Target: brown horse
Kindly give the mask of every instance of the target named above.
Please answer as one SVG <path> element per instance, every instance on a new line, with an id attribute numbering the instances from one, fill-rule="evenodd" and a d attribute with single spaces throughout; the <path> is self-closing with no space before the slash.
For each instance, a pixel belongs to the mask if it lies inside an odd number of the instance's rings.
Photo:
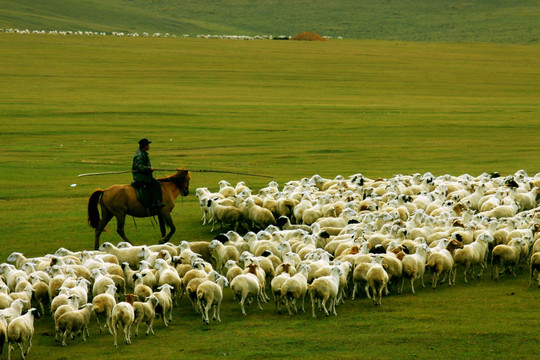
<path id="1" fill-rule="evenodd" d="M 124 241 L 131 243 L 125 234 L 124 230 L 125 218 L 127 214 L 136 217 L 146 217 L 151 216 L 145 206 L 137 200 L 135 189 L 130 185 L 114 185 L 104 190 L 98 189 L 93 192 L 89 199 L 88 206 L 88 221 L 91 227 L 95 229 L 95 249 L 99 249 L 99 238 L 105 227 L 114 215 L 117 219 L 117 233 L 122 237 Z M 165 205 L 156 216 L 158 216 L 162 238 L 159 243 L 168 242 L 176 229 L 172 221 L 171 212 L 175 205 L 174 200 L 181 194 L 186 197 L 189 193 L 189 187 L 190 175 L 188 170 L 178 170 L 175 174 L 162 178 L 156 179 L 161 182 L 162 194 L 162 201 Z M 98 202 L 100 205 L 102 215 L 101 219 L 98 209 Z M 165 224 L 170 228 L 170 232 L 166 234 Z"/>

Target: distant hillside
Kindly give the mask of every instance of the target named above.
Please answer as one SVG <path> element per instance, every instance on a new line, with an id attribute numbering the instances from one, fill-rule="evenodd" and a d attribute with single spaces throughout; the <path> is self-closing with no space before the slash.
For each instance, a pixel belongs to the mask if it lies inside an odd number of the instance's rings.
<path id="1" fill-rule="evenodd" d="M 322 0 L 45 0 L 0 0 L 0 28 L 60 30 L 75 30 L 141 32 L 167 32 L 178 35 L 216 34 L 255 35 L 294 35 L 304 31 L 313 30 L 322 35 L 349 38 L 418 41 L 513 43 L 520 44 L 540 44 L 540 2 L 536 0 Z"/>

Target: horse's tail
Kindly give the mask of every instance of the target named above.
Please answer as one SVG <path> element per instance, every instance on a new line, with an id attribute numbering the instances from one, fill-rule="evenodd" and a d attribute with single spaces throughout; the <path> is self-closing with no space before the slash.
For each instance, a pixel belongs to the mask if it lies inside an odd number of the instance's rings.
<path id="1" fill-rule="evenodd" d="M 95 229 L 97 228 L 100 221 L 100 216 L 98 208 L 98 203 L 100 199 L 103 194 L 103 190 L 99 189 L 98 189 L 92 193 L 89 199 L 88 206 L 88 222 L 91 227 Z"/>

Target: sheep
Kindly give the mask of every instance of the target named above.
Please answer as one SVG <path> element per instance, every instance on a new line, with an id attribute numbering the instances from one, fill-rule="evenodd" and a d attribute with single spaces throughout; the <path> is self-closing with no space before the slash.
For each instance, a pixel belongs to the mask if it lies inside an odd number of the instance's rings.
<path id="1" fill-rule="evenodd" d="M 291 224 L 290 219 L 286 216 L 281 215 L 277 220 L 276 224 L 280 229 L 285 230 L 297 230 L 299 229 L 304 231 L 308 233 L 312 233 L 312 227 L 308 225 L 298 224 L 299 225 L 294 224 Z"/>
<path id="2" fill-rule="evenodd" d="M 352 300 L 354 300 L 359 286 L 363 285 L 366 290 L 368 289 L 367 276 L 368 271 L 370 270 L 373 265 L 372 261 L 368 262 L 362 262 L 356 265 L 353 271 L 352 280 L 354 284 L 352 294 Z M 371 298 L 369 291 L 365 291 L 368 298 Z"/>
<path id="3" fill-rule="evenodd" d="M 0 355 L 2 354 L 5 342 L 7 338 L 7 329 L 8 325 L 6 320 L 6 316 L 4 314 L 0 313 Z"/>
<path id="4" fill-rule="evenodd" d="M 229 283 L 237 276 L 243 273 L 243 271 L 241 267 L 237 265 L 236 261 L 232 260 L 228 260 L 225 264 L 224 267 L 224 271 L 225 269 L 227 279 Z"/>
<path id="5" fill-rule="evenodd" d="M 481 269 L 477 276 L 478 278 L 482 276 L 484 270 L 487 266 L 486 264 L 488 252 L 488 246 L 490 242 L 493 242 L 493 237 L 486 233 L 485 233 L 478 236 L 476 240 L 473 243 L 464 245 L 464 247 L 460 249 L 456 249 L 454 253 L 454 267 L 461 265 L 465 267 L 464 272 L 464 282 L 467 283 L 467 274 L 470 270 L 474 277 L 475 273 L 475 266 L 480 264 Z M 453 284 L 455 284 L 455 280 L 457 269 L 454 269 Z"/>
<path id="6" fill-rule="evenodd" d="M 426 256 L 431 251 L 427 244 L 418 245 L 414 254 L 408 255 L 405 256 L 402 261 L 403 265 L 403 276 L 400 291 L 402 294 L 405 277 L 410 279 L 412 293 L 415 294 L 414 285 L 414 280 L 419 278 L 423 287 L 425 287 L 423 277 L 425 269 Z"/>
<path id="7" fill-rule="evenodd" d="M 23 291 L 15 293 L 15 292 L 10 293 L 9 296 L 14 300 L 20 299 L 25 300 L 23 310 L 27 310 L 30 308 L 32 299 L 33 297 L 33 287 L 30 285 L 25 287 Z"/>
<path id="8" fill-rule="evenodd" d="M 8 308 L 0 310 L 0 314 L 4 315 L 7 322 L 9 325 L 9 322 L 17 317 L 22 315 L 26 301 L 27 300 L 18 299 L 14 300 Z"/>
<path id="9" fill-rule="evenodd" d="M 32 285 L 34 298 L 36 299 L 40 308 L 40 313 L 44 315 L 45 304 L 50 303 L 49 292 L 49 285 L 43 281 L 39 275 L 35 274 L 30 274 L 29 279 Z"/>
<path id="10" fill-rule="evenodd" d="M 216 240 L 212 240 L 209 245 L 209 248 L 211 251 L 216 264 L 216 268 L 221 272 L 223 271 L 223 267 L 227 261 L 231 260 L 238 261 L 240 257 L 240 255 L 236 247 L 229 245 L 223 245 L 220 241 Z"/>
<path id="11" fill-rule="evenodd" d="M 444 277 L 442 281 L 443 283 L 447 275 L 449 278 L 449 285 L 452 286 L 453 271 L 455 271 L 453 254 L 456 249 L 463 248 L 463 244 L 455 239 L 453 239 L 447 242 L 441 242 L 445 247 L 439 251 L 431 253 L 427 260 L 426 267 L 430 271 L 432 278 L 432 286 L 434 290 L 438 283 L 440 275 L 444 272 Z"/>
<path id="12" fill-rule="evenodd" d="M 254 198 L 246 198 L 245 203 L 248 209 L 248 215 L 250 220 L 252 224 L 264 229 L 270 225 L 275 224 L 276 221 L 271 211 L 255 204 Z"/>
<path id="13" fill-rule="evenodd" d="M 237 194 L 235 188 L 229 185 L 231 184 L 226 181 L 227 180 L 222 180 L 219 182 L 220 188 L 219 193 L 225 197 L 225 198 L 229 197 L 233 197 Z"/>
<path id="14" fill-rule="evenodd" d="M 155 267 L 158 271 L 158 280 L 157 285 L 160 286 L 167 284 L 171 286 L 173 291 L 172 294 L 172 299 L 176 298 L 178 303 L 180 294 L 182 287 L 182 281 L 175 268 L 169 265 L 162 259 L 157 259 L 156 262 Z"/>
<path id="15" fill-rule="evenodd" d="M 521 250 L 521 246 L 526 245 L 526 241 L 521 238 L 515 238 L 510 241 L 507 245 L 501 244 L 494 247 L 492 251 L 492 255 L 491 264 L 492 268 L 491 277 L 498 280 L 499 275 L 507 269 L 513 276 L 516 276 L 515 271 L 515 267 L 518 263 L 520 258 Z"/>
<path id="16" fill-rule="evenodd" d="M 8 325 L 7 331 L 8 351 L 8 359 L 12 358 L 11 357 L 11 352 L 14 342 L 18 344 L 21 351 L 21 355 L 24 360 L 26 356 L 29 352 L 32 345 L 32 339 L 34 332 L 34 318 L 37 311 L 35 308 L 30 308 L 26 314 L 11 320 L 11 321 Z M 28 349 L 24 350 L 25 343 L 29 344 L 28 345 Z"/>
<path id="17" fill-rule="evenodd" d="M 10 306 L 13 301 L 13 299 L 8 295 L 9 291 L 9 288 L 4 284 L 0 281 L 0 309 L 4 309 L 10 307 Z"/>
<path id="18" fill-rule="evenodd" d="M 68 333 L 71 334 L 71 338 L 73 339 L 76 332 L 82 332 L 84 342 L 89 337 L 89 333 L 88 326 L 90 321 L 90 317 L 92 312 L 92 304 L 87 302 L 81 309 L 67 312 L 60 316 L 57 321 L 56 326 L 56 333 L 63 332 L 62 342 L 62 346 L 66 346 L 66 338 Z"/>
<path id="19" fill-rule="evenodd" d="M 225 205 L 221 203 L 215 199 L 211 199 L 207 201 L 207 205 L 210 210 L 211 217 L 212 227 L 211 231 L 214 231 L 215 225 L 218 222 L 222 231 L 223 231 L 223 223 L 231 225 L 236 232 L 243 220 L 244 216 L 241 210 L 235 206 L 231 205 Z"/>
<path id="20" fill-rule="evenodd" d="M 120 264 L 124 262 L 128 263 L 130 267 L 134 268 L 138 268 L 139 261 L 140 261 L 139 257 L 139 253 L 142 247 L 138 246 L 134 246 L 126 248 L 119 248 L 108 242 L 104 242 L 99 248 L 99 250 L 116 256 Z"/>
<path id="21" fill-rule="evenodd" d="M 105 271 L 102 269 L 95 269 L 92 271 L 92 275 L 94 280 L 92 291 L 92 296 L 95 297 L 100 294 L 106 293 L 108 285 L 112 285 L 116 286 L 113 280 L 110 278 L 104 275 Z"/>
<path id="22" fill-rule="evenodd" d="M 304 301 L 305 303 L 305 296 L 307 292 L 308 288 L 308 275 L 311 270 L 310 266 L 306 264 L 300 264 L 297 272 L 292 276 L 285 280 L 281 287 L 281 298 L 284 299 L 289 315 L 292 315 L 291 308 L 297 313 L 296 301 L 302 298 L 302 311 L 305 312 Z"/>
<path id="23" fill-rule="evenodd" d="M 112 312 L 111 321 L 114 339 L 114 348 L 118 347 L 117 342 L 117 330 L 121 324 L 122 325 L 126 344 L 131 344 L 131 328 L 133 324 L 135 317 L 133 305 L 133 295 L 129 293 L 126 297 L 125 301 L 117 303 L 114 307 Z"/>
<path id="24" fill-rule="evenodd" d="M 110 334 L 113 334 L 111 320 L 112 322 L 112 311 L 116 303 L 116 287 L 113 285 L 108 285 L 105 293 L 97 295 L 92 301 L 93 307 L 93 312 L 96 317 L 100 332 L 102 332 L 102 327 L 100 319 L 104 319 Z"/>
<path id="25" fill-rule="evenodd" d="M 199 308 L 202 310 L 202 318 L 208 325 L 209 321 L 209 310 L 213 307 L 214 311 L 213 316 L 214 321 L 221 322 L 220 313 L 221 302 L 223 298 L 223 288 L 228 286 L 228 281 L 226 277 L 217 275 L 219 276 L 214 282 L 208 280 L 199 285 L 197 289 L 197 300 Z"/>
<path id="26" fill-rule="evenodd" d="M 172 315 L 173 303 L 171 291 L 173 288 L 171 285 L 165 284 L 157 288 L 159 291 L 152 294 L 157 298 L 159 303 L 155 309 L 156 314 L 160 314 L 162 316 L 163 322 L 166 327 L 168 326 L 170 321 L 172 321 Z"/>
<path id="27" fill-rule="evenodd" d="M 251 299 L 255 297 L 260 309 L 262 310 L 262 307 L 260 303 L 260 292 L 261 288 L 256 274 L 255 273 L 255 269 L 246 274 L 242 274 L 234 278 L 231 283 L 230 287 L 235 298 L 239 301 L 243 315 L 246 316 L 244 305 L 247 298 Z"/>
<path id="28" fill-rule="evenodd" d="M 146 277 L 146 274 L 137 273 L 133 275 L 133 277 L 135 279 L 135 283 L 134 294 L 138 299 L 145 299 L 150 296 L 153 292 L 152 288 L 145 284 L 144 283 L 144 277 Z"/>
<path id="29" fill-rule="evenodd" d="M 374 255 L 374 263 L 368 271 L 366 276 L 368 285 L 371 289 L 373 293 L 373 298 L 372 298 L 374 305 L 379 306 L 381 305 L 382 297 L 382 292 L 384 288 L 386 291 L 386 295 L 388 295 L 388 291 L 387 286 L 389 279 L 388 275 L 382 265 L 383 255 Z"/>
<path id="30" fill-rule="evenodd" d="M 159 302 L 158 298 L 151 294 L 145 302 L 135 301 L 133 305 L 135 318 L 134 320 L 135 330 L 135 336 L 138 336 L 138 331 L 140 323 L 143 322 L 148 326 L 146 333 L 147 337 L 150 332 L 154 335 L 153 327 L 153 323 L 155 316 L 155 309 Z"/>
<path id="31" fill-rule="evenodd" d="M 485 216 L 491 218 L 507 218 L 515 216 L 520 210 L 520 206 L 517 202 L 513 202 L 508 205 L 499 205 L 489 210 L 480 212 L 478 215 Z"/>
<path id="32" fill-rule="evenodd" d="M 58 323 L 58 319 L 63 315 L 68 312 L 74 311 L 79 309 L 80 300 L 81 300 L 79 296 L 75 294 L 73 294 L 68 297 L 68 304 L 62 305 L 57 309 L 53 315 L 53 319 L 55 324 L 55 330 Z M 58 330 L 55 335 L 55 340 L 58 341 L 58 335 L 59 337 L 60 333 Z"/>
<path id="33" fill-rule="evenodd" d="M 539 277 L 540 271 L 540 252 L 536 252 L 531 256 L 530 261 L 530 276 L 529 287 L 531 287 L 533 283 L 533 279 L 534 279 L 536 275 L 536 282 L 538 287 L 540 287 L 540 275 Z"/>
<path id="34" fill-rule="evenodd" d="M 211 252 L 209 248 L 209 242 L 205 241 L 195 241 L 193 242 L 181 241 L 179 245 L 180 255 L 182 258 L 182 251 L 188 249 L 192 252 L 200 255 L 205 261 L 210 262 L 212 261 Z"/>
<path id="35" fill-rule="evenodd" d="M 337 316 L 336 307 L 338 293 L 339 291 L 339 280 L 340 276 L 343 272 L 339 266 L 334 266 L 331 271 L 330 275 L 317 278 L 308 286 L 312 304 L 312 314 L 313 318 L 316 318 L 315 309 L 315 303 L 318 299 L 325 313 L 329 317 L 329 312 L 326 307 L 326 303 L 329 299 L 330 301 L 329 309 Z"/>

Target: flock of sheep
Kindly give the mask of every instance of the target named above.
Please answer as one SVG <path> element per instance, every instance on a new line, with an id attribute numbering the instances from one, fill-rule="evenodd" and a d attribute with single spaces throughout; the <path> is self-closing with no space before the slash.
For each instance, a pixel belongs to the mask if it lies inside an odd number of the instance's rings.
<path id="1" fill-rule="evenodd" d="M 65 345 L 78 334 L 88 338 L 88 325 L 94 317 L 101 331 L 110 332 L 117 347 L 117 333 L 121 328 L 125 343 L 131 343 L 132 327 L 137 336 L 141 322 L 146 325 L 146 335 L 153 333 L 153 321 L 159 317 L 166 328 L 181 297 L 186 296 L 203 321 L 209 323 L 210 314 L 218 322 L 225 288 L 229 288 L 244 315 L 247 307 L 255 301 L 262 310 L 262 303 L 272 300 L 278 313 L 285 309 L 290 314 L 305 310 L 306 296 L 310 301 L 313 318 L 320 312 L 337 315 L 337 307 L 348 298 L 354 299 L 363 292 L 379 307 L 384 295 L 403 293 L 405 282 L 414 294 L 419 282 L 424 287 L 424 276 L 427 271 L 433 288 L 444 282 L 454 286 L 458 270 L 466 282 L 481 275 L 491 265 L 491 277 L 495 279 L 506 273 L 515 275 L 516 267 L 529 266 L 530 275 L 529 286 L 540 286 L 540 218 L 539 198 L 540 174 L 531 177 L 521 170 L 505 178 L 496 173 L 490 174 L 435 177 L 431 174 L 398 175 L 389 179 L 369 179 L 360 174 L 326 180 L 319 175 L 285 183 L 281 190 L 274 181 L 255 193 L 241 181 L 234 186 L 223 180 L 215 192 L 199 187 L 196 192 L 202 212 L 202 222 L 222 231 L 214 240 L 145 246 L 105 243 L 96 251 L 73 252 L 63 248 L 44 257 L 28 258 L 15 251 L 0 267 L 0 354 L 7 341 L 9 359 L 14 345 L 18 343 L 23 359 L 30 349 L 36 314 L 51 314 L 57 340 Z"/>
<path id="2" fill-rule="evenodd" d="M 51 35 L 74 36 L 105 36 L 128 37 L 147 37 L 166 38 L 170 37 L 175 38 L 178 36 L 174 34 L 156 32 L 152 33 L 144 32 L 140 33 L 136 32 L 126 32 L 118 31 L 107 33 L 108 32 L 87 31 L 55 30 L 33 30 L 25 29 L 10 28 L 6 29 L 0 29 L 0 31 L 9 34 L 22 34 Z M 256 35 L 252 36 L 246 35 L 221 35 L 199 34 L 194 37 L 204 39 L 216 39 L 239 40 L 257 40 L 290 39 L 291 36 L 282 35 L 275 37 L 271 35 Z M 183 38 L 190 38 L 190 34 L 177 35 Z M 324 36 L 325 39 L 333 39 L 333 36 Z M 337 39 L 342 39 L 342 37 L 337 37 Z"/>

